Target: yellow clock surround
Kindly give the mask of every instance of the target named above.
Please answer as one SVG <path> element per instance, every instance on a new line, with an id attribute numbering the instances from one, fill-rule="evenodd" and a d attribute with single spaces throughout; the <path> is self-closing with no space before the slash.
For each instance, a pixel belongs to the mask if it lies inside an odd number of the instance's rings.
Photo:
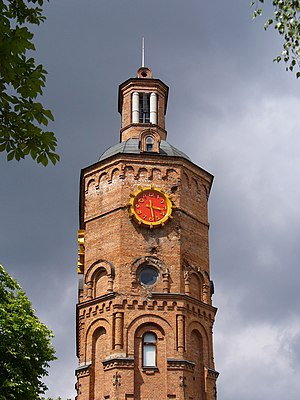
<path id="1" fill-rule="evenodd" d="M 137 223 L 146 227 L 151 228 L 160 227 L 164 226 L 168 219 L 172 218 L 172 211 L 173 207 L 172 203 L 170 199 L 163 190 L 156 188 L 152 186 L 143 188 L 139 186 L 137 192 L 130 194 L 130 201 L 128 205 L 129 216 Z"/>

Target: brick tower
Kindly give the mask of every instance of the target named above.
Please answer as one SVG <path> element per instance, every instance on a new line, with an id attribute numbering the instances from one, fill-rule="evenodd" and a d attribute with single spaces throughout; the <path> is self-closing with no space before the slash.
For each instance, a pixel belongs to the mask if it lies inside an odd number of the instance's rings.
<path id="1" fill-rule="evenodd" d="M 213 286 L 210 280 L 208 234 L 209 229 L 207 203 L 213 179 L 212 175 L 193 163 L 187 156 L 166 141 L 165 118 L 169 88 L 161 81 L 152 77 L 152 71 L 142 66 L 137 73 L 137 77 L 129 79 L 119 86 L 119 109 L 122 119 L 119 143 L 104 152 L 98 162 L 82 170 L 80 181 L 80 202 L 79 259 L 78 265 L 79 283 L 77 314 L 77 353 L 80 365 L 76 368 L 77 384 L 77 400 L 165 400 L 169 399 L 186 400 L 216 400 L 216 381 L 218 374 L 214 368 L 212 330 L 216 311 L 211 302 Z"/>

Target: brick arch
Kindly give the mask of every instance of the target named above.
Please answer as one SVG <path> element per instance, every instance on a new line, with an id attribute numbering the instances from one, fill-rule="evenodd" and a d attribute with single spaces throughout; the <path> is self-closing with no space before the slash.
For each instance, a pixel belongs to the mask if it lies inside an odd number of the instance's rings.
<path id="1" fill-rule="evenodd" d="M 96 185 L 96 182 L 94 178 L 92 178 L 88 180 L 86 184 L 85 192 L 88 193 L 89 191 L 90 190 L 95 189 Z"/>
<path id="2" fill-rule="evenodd" d="M 203 283 L 202 276 L 194 271 L 191 271 L 190 276 L 190 296 L 198 300 L 202 300 L 202 289 Z"/>
<path id="3" fill-rule="evenodd" d="M 164 399 L 168 398 L 165 384 L 167 372 L 167 365 L 166 361 L 167 357 L 170 353 L 167 348 L 168 347 L 169 339 L 166 331 L 162 326 L 162 320 L 158 321 L 149 318 L 148 320 L 138 325 L 134 332 L 134 380 L 134 392 L 137 399 L 152 399 L 157 398 L 157 388 L 159 388 L 159 398 Z M 149 332 L 153 333 L 156 337 L 155 346 L 155 363 L 151 366 L 144 366 L 144 349 L 143 336 Z M 144 368 L 158 368 L 159 373 L 152 373 L 150 376 L 142 372 Z"/>
<path id="4" fill-rule="evenodd" d="M 112 331 L 111 326 L 107 320 L 103 318 L 99 318 L 99 319 L 93 321 L 88 327 L 86 331 L 85 342 L 85 362 L 89 364 L 92 360 L 92 342 L 94 339 L 97 332 L 98 331 L 102 328 L 105 330 L 107 336 L 111 341 L 112 335 Z M 109 343 L 109 348 L 111 348 L 113 343 Z"/>
<path id="5" fill-rule="evenodd" d="M 174 181 L 178 181 L 178 173 L 175 169 L 171 168 L 168 168 L 166 171 L 165 177 L 169 180 Z"/>
<path id="6" fill-rule="evenodd" d="M 163 328 L 158 324 L 153 322 L 149 323 L 150 322 L 144 322 L 143 324 L 139 325 L 135 332 L 135 337 L 142 336 L 147 332 L 151 332 L 155 333 L 158 338 L 160 339 L 164 337 L 165 337 L 165 332 Z M 159 335 L 158 333 L 159 331 Z"/>
<path id="7" fill-rule="evenodd" d="M 163 274 L 169 274 L 169 271 L 167 267 L 164 263 L 163 261 L 156 257 L 152 256 L 143 256 L 145 257 L 140 257 L 133 261 L 131 265 L 130 264 L 131 276 L 131 283 L 132 287 L 136 287 L 138 283 L 138 272 L 139 268 L 146 264 L 151 265 L 156 268 L 157 268 L 161 275 L 160 279 L 162 279 Z"/>
<path id="8" fill-rule="evenodd" d="M 101 190 L 104 182 L 105 181 L 109 180 L 108 179 L 108 175 L 107 172 L 104 172 L 99 175 L 98 184 L 98 185 Z"/>
<path id="9" fill-rule="evenodd" d="M 199 189 L 199 185 L 197 179 L 194 177 L 192 177 L 192 187 L 196 190 L 194 191 L 198 191 Z"/>
<path id="10" fill-rule="evenodd" d="M 119 168 L 114 168 L 111 173 L 110 177 L 110 181 L 113 181 L 119 179 L 120 175 L 120 171 Z"/>
<path id="11" fill-rule="evenodd" d="M 92 364 L 90 370 L 90 392 L 89 399 L 93 400 L 97 399 L 100 394 L 102 399 L 103 393 L 103 383 L 105 379 L 104 370 L 102 362 L 103 358 L 107 355 L 108 341 L 109 339 L 106 331 L 104 327 L 98 327 L 94 332 L 92 338 L 92 342 L 90 347 L 92 348 L 91 354 L 91 358 Z"/>
<path id="12" fill-rule="evenodd" d="M 209 303 L 210 301 L 211 296 L 212 296 L 210 288 L 210 278 L 208 272 L 203 270 L 200 268 L 199 267 L 197 271 L 201 277 L 202 281 L 201 296 L 201 300 L 205 302 L 205 303 Z"/>
<path id="13" fill-rule="evenodd" d="M 149 326 L 154 325 L 160 328 L 161 332 L 167 339 L 167 346 L 169 349 L 166 353 L 171 353 L 175 348 L 175 336 L 171 324 L 165 319 L 160 316 L 151 314 L 144 314 L 135 318 L 128 326 L 126 330 L 126 335 L 125 340 L 128 354 L 134 354 L 134 340 L 139 329 L 143 326 Z"/>
<path id="14" fill-rule="evenodd" d="M 211 354 L 211 344 L 209 341 L 208 335 L 206 330 L 204 326 L 198 321 L 193 321 L 188 324 L 187 329 L 187 338 L 191 338 L 191 337 L 193 331 L 197 331 L 202 338 L 203 348 L 204 349 L 203 354 L 203 359 L 205 367 L 210 365 L 210 360 L 208 359 L 208 355 Z M 189 350 L 187 347 L 187 351 L 189 352 Z"/>
<path id="15" fill-rule="evenodd" d="M 108 276 L 105 269 L 100 267 L 93 275 L 92 278 L 93 286 L 92 293 L 92 297 L 95 298 L 99 297 L 105 294 L 109 291 Z"/>
<path id="16" fill-rule="evenodd" d="M 128 165 L 126 165 L 123 170 L 123 171 L 125 178 L 125 179 L 130 180 L 134 180 L 135 174 L 134 168 L 132 166 Z"/>
<path id="17" fill-rule="evenodd" d="M 161 272 L 167 272 L 167 268 L 163 261 L 156 257 L 152 256 L 147 256 L 143 257 L 139 257 L 138 259 L 135 259 L 131 266 L 131 271 L 134 275 L 137 271 L 140 266 L 144 264 L 148 264 L 153 265 L 153 266 L 158 268 Z"/>
<path id="18" fill-rule="evenodd" d="M 210 282 L 209 274 L 201 268 L 198 268 L 197 271 L 201 277 L 202 279 L 202 283 L 205 284 L 209 284 Z"/>
<path id="19" fill-rule="evenodd" d="M 148 169 L 144 167 L 140 167 L 137 174 L 138 179 L 143 179 L 148 180 L 149 178 L 149 173 Z"/>
<path id="20" fill-rule="evenodd" d="M 188 187 L 190 190 L 190 180 L 188 174 L 185 172 L 183 172 L 182 175 L 182 187 Z"/>
<path id="21" fill-rule="evenodd" d="M 147 151 L 146 147 L 146 141 L 147 137 L 151 137 L 153 141 L 153 147 L 152 151 L 158 153 L 159 151 L 160 137 L 159 133 L 155 130 L 151 129 L 146 129 L 140 133 L 139 141 L 140 145 L 140 148 L 142 152 L 146 152 Z"/>
<path id="22" fill-rule="evenodd" d="M 151 174 L 150 179 L 153 180 L 158 180 L 162 179 L 162 173 L 161 169 L 157 168 L 153 168 L 151 171 Z"/>
<path id="23" fill-rule="evenodd" d="M 87 299 L 91 299 L 107 293 L 113 291 L 113 283 L 115 275 L 115 269 L 112 263 L 108 261 L 104 260 L 98 260 L 89 267 L 85 276 L 86 294 Z"/>
<path id="24" fill-rule="evenodd" d="M 189 354 L 189 359 L 194 363 L 193 380 L 194 385 L 191 389 L 194 400 L 205 398 L 205 381 L 204 358 L 204 352 L 203 337 L 199 330 L 195 328 L 191 331 L 188 343 L 190 347 L 188 354 Z"/>
<path id="25" fill-rule="evenodd" d="M 100 259 L 93 263 L 88 269 L 85 276 L 85 283 L 89 282 L 92 278 L 93 275 L 97 269 L 101 268 L 105 270 L 107 274 L 108 275 L 112 275 L 114 278 L 115 274 L 115 269 L 112 263 L 106 260 Z"/>
<path id="26" fill-rule="evenodd" d="M 205 193 L 206 198 L 208 201 L 210 190 L 210 186 L 207 185 L 209 184 L 204 185 L 206 184 L 202 184 L 201 186 L 203 189 Z"/>

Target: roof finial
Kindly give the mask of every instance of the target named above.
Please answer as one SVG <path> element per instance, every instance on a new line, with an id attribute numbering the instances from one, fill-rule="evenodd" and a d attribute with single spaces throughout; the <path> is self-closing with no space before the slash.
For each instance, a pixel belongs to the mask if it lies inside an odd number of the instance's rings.
<path id="1" fill-rule="evenodd" d="M 145 41 L 144 37 L 142 37 L 141 60 L 141 66 L 138 70 L 137 75 L 138 78 L 145 78 L 152 79 L 152 72 L 150 68 L 145 67 Z"/>
<path id="2" fill-rule="evenodd" d="M 142 39 L 142 47 L 141 62 L 141 67 L 145 67 L 145 41 L 143 36 Z"/>

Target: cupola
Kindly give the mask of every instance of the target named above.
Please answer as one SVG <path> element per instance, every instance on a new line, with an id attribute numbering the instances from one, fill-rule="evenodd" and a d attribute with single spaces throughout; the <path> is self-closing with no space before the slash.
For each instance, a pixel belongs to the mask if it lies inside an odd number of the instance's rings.
<path id="1" fill-rule="evenodd" d="M 136 78 L 131 78 L 127 80 L 119 86 L 119 112 L 122 118 L 120 134 L 120 141 L 123 142 L 129 139 L 139 139 L 141 151 L 159 152 L 159 145 L 161 140 L 165 140 L 167 135 L 165 128 L 165 116 L 167 107 L 168 93 L 169 88 L 161 80 L 153 78 L 152 69 L 145 67 L 139 67 Z"/>

